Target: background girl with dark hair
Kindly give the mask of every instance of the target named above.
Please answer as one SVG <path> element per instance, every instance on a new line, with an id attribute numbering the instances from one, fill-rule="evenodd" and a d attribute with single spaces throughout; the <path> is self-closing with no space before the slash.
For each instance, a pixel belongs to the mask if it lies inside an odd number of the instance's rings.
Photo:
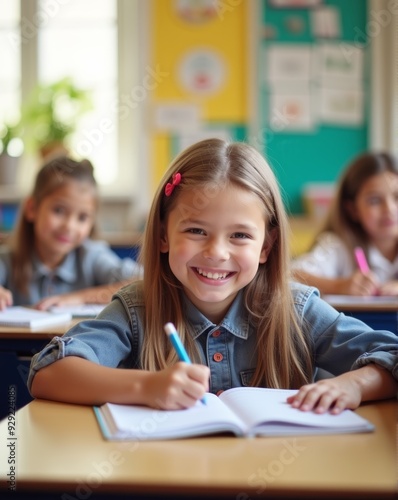
<path id="1" fill-rule="evenodd" d="M 338 184 L 335 196 L 325 224 L 317 236 L 314 244 L 308 253 L 297 258 L 293 264 L 294 274 L 299 281 L 315 286 L 324 294 L 344 294 L 368 296 L 377 294 L 382 295 L 398 295 L 398 166 L 396 158 L 387 153 L 366 153 L 356 158 L 345 170 Z M 369 271 L 364 272 L 359 270 L 353 253 L 356 247 L 362 247 L 369 265 Z"/>
<path id="2" fill-rule="evenodd" d="M 94 234 L 95 219 L 98 206 L 98 193 L 92 165 L 88 160 L 76 161 L 67 157 L 58 157 L 43 166 L 37 175 L 32 192 L 21 208 L 19 221 L 8 243 L 0 248 L 0 309 L 13 305 L 33 305 L 40 309 L 47 309 L 51 306 L 88 303 L 109 303 L 114 292 L 124 284 L 141 275 L 141 266 L 131 259 L 121 259 L 112 251 L 107 243 L 90 239 Z"/>

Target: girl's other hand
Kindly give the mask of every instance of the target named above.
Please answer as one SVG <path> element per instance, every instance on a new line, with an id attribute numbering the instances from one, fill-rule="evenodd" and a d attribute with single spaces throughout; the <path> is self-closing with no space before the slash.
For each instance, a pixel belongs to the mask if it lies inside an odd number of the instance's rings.
<path id="1" fill-rule="evenodd" d="M 43 310 L 47 310 L 54 306 L 58 306 L 79 305 L 86 303 L 85 302 L 82 296 L 81 292 L 73 292 L 73 293 L 57 295 L 47 297 L 38 302 L 35 306 L 36 309 Z"/>
<path id="2" fill-rule="evenodd" d="M 286 399 L 292 406 L 303 411 L 313 411 L 316 413 L 324 413 L 328 411 L 333 414 L 339 414 L 345 409 L 355 410 L 363 401 L 368 401 L 392 398 L 396 397 L 398 386 L 397 382 L 389 371 L 375 364 L 371 363 L 354 370 L 344 373 L 338 376 L 302 386 L 297 393 Z"/>
<path id="3" fill-rule="evenodd" d="M 302 386 L 296 394 L 288 398 L 287 402 L 291 404 L 293 408 L 296 408 L 303 411 L 313 411 L 318 414 L 329 412 L 333 414 L 339 414 L 345 409 L 355 409 L 360 405 L 362 393 L 359 386 L 349 379 L 351 378 L 343 376 L 322 380 L 315 383 L 309 384 Z"/>
<path id="4" fill-rule="evenodd" d="M 188 364 L 183 362 L 179 362 L 174 365 L 165 369 L 151 374 L 144 383 L 143 391 L 146 395 L 147 400 L 146 405 L 165 410 L 177 410 L 192 407 L 198 400 L 202 398 L 209 388 L 210 369 L 205 365 L 193 364 Z"/>
<path id="5" fill-rule="evenodd" d="M 386 296 L 398 296 L 398 280 L 395 280 L 384 283 L 379 289 L 379 295 Z"/>
<path id="6" fill-rule="evenodd" d="M 3 310 L 13 305 L 13 300 L 12 293 L 8 290 L 1 286 L 0 287 L 0 310 Z"/>

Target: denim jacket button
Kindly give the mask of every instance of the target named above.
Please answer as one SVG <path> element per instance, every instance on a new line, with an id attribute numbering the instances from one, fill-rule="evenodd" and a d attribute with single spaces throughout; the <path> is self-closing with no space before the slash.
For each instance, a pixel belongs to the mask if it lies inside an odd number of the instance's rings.
<path id="1" fill-rule="evenodd" d="M 213 356 L 214 361 L 219 362 L 223 360 L 223 355 L 220 353 L 215 353 Z"/>
<path id="2" fill-rule="evenodd" d="M 220 336 L 221 333 L 220 330 L 217 330 L 213 332 L 212 335 L 212 336 L 216 338 Z"/>

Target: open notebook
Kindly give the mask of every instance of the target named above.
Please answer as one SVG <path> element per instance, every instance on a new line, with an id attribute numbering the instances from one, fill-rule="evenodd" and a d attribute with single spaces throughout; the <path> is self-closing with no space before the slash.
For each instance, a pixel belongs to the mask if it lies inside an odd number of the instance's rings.
<path id="1" fill-rule="evenodd" d="M 313 412 L 305 412 L 292 408 L 286 401 L 287 397 L 298 391 L 257 388 L 235 388 L 223 392 L 219 397 L 212 394 L 206 394 L 206 406 L 199 401 L 194 407 L 184 410 L 164 411 L 142 406 L 122 405 L 107 403 L 94 409 L 102 432 L 105 438 L 111 440 L 153 440 L 182 438 L 228 432 L 238 436 L 277 436 L 369 432 L 374 430 L 374 425 L 348 409 L 339 415 L 317 414 Z"/>

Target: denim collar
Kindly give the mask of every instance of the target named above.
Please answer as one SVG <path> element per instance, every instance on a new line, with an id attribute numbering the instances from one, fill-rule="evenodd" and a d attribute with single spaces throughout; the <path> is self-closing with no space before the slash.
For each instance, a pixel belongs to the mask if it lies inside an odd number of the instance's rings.
<path id="1" fill-rule="evenodd" d="M 71 251 L 65 258 L 62 263 L 53 270 L 49 268 L 44 264 L 43 264 L 35 252 L 32 260 L 33 266 L 33 279 L 37 279 L 41 277 L 47 277 L 51 276 L 56 277 L 65 282 L 70 283 L 74 282 L 76 279 L 76 261 L 77 257 L 75 251 Z"/>
<path id="2" fill-rule="evenodd" d="M 192 335 L 195 340 L 201 335 L 207 331 L 217 328 L 217 326 L 226 330 L 237 337 L 244 339 L 247 339 L 250 333 L 250 329 L 248 315 L 244 305 L 244 294 L 241 289 L 236 297 L 230 307 L 226 315 L 220 324 L 216 325 L 203 315 L 184 294 L 184 306 L 187 319 L 192 328 Z"/>

